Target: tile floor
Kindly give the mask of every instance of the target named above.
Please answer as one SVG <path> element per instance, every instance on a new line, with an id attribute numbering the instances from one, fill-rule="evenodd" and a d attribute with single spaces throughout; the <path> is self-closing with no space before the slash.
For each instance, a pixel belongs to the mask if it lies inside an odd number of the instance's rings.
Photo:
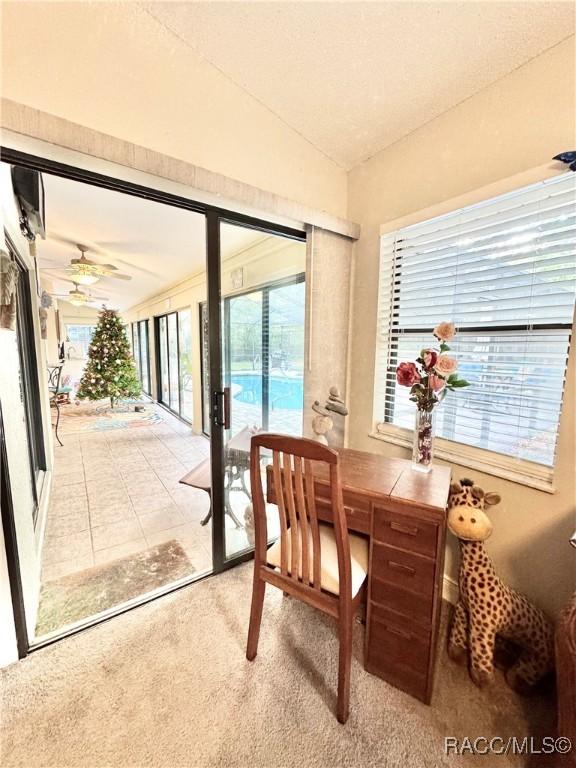
<path id="1" fill-rule="evenodd" d="M 205 437 L 192 434 L 191 429 L 156 406 L 148 406 L 157 408 L 162 420 L 147 426 L 70 434 L 63 430 L 64 447 L 56 446 L 54 479 L 43 550 L 42 582 L 48 581 L 143 550 L 160 543 L 175 539 L 181 543 L 197 573 L 211 569 L 211 525 L 201 526 L 200 521 L 208 511 L 209 499 L 206 493 L 180 484 L 180 477 L 209 455 L 209 442 Z"/>
<path id="2" fill-rule="evenodd" d="M 209 455 L 209 439 L 193 433 L 189 427 L 159 406 L 148 402 L 146 409 L 154 408 L 157 418 L 146 425 L 109 429 L 85 430 L 85 419 L 79 420 L 62 410 L 60 435 L 64 445 L 56 445 L 53 483 L 43 546 L 41 580 L 43 584 L 139 553 L 164 542 L 175 541 L 180 544 L 197 575 L 212 570 L 212 522 L 203 527 L 200 522 L 208 512 L 210 501 L 206 492 L 183 485 L 178 480 Z M 242 552 L 250 546 L 245 527 L 237 528 L 227 515 L 225 541 L 227 557 Z M 244 511 L 248 502 L 245 493 L 235 491 L 230 494 L 230 503 L 240 521 L 244 521 Z M 278 525 L 276 509 L 270 517 L 269 531 L 273 537 Z"/>

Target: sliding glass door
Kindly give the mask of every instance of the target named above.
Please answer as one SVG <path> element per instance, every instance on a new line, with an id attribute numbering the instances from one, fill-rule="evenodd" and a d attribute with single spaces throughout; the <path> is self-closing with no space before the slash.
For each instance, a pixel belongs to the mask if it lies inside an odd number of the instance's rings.
<path id="1" fill-rule="evenodd" d="M 193 359 L 192 336 L 192 314 L 190 309 L 178 312 L 178 348 L 179 352 L 178 356 L 179 378 L 179 399 L 180 415 L 187 421 L 191 422 L 193 419 Z"/>
<path id="2" fill-rule="evenodd" d="M 191 309 L 185 309 L 167 314 L 156 318 L 156 344 L 158 359 L 158 400 L 173 412 L 188 422 L 193 421 L 193 360 L 191 314 Z"/>
<path id="3" fill-rule="evenodd" d="M 34 341 L 34 327 L 33 323 L 31 289 L 28 272 L 11 242 L 6 238 L 6 246 L 11 259 L 18 269 L 18 278 L 16 284 L 16 309 L 15 340 L 18 348 L 19 366 L 20 397 L 24 407 L 26 426 L 31 482 L 34 504 L 32 511 L 34 522 L 36 521 L 42 485 L 46 468 L 38 375 L 38 363 Z"/>
<path id="4" fill-rule="evenodd" d="M 150 224 L 145 233 L 151 254 L 162 252 L 157 241 L 167 240 L 163 278 L 172 282 L 177 268 L 186 290 L 169 294 L 172 304 L 149 302 L 149 306 L 174 307 L 151 320 L 136 320 L 127 331 L 143 392 L 154 394 L 163 408 L 150 404 L 129 430 L 121 414 L 108 429 L 90 429 L 74 424 L 72 405 L 64 445 L 55 448 L 53 494 L 46 512 L 43 563 L 21 558 L 26 573 L 11 578 L 25 586 L 25 611 L 30 631 L 23 648 L 50 642 L 57 636 L 94 623 L 213 572 L 218 572 L 249 556 L 255 535 L 248 510 L 251 502 L 249 455 L 251 436 L 261 428 L 299 435 L 303 425 L 305 233 L 209 205 L 89 172 L 8 149 L 10 161 L 44 172 L 51 211 L 55 200 L 102 199 L 103 211 L 118 210 L 113 200 L 122 200 L 122 210 L 135 207 L 130 219 Z M 24 474 L 17 483 L 15 499 L 41 488 L 45 465 L 39 395 L 43 374 L 36 358 L 33 285 L 23 262 L 17 296 L 18 314 L 16 332 L 6 336 L 12 363 L 11 395 L 21 437 L 16 465 Z M 19 529 L 10 547 L 11 562 L 18 563 L 18 551 L 33 552 Z M 103 496 L 96 479 L 105 470 L 115 490 L 114 498 Z M 78 507 L 79 525 L 70 527 L 70 505 Z M 74 495 L 59 478 L 74 474 Z M 271 507 L 269 533 L 276 536 L 277 522 Z M 103 219 L 101 239 L 106 239 L 111 224 Z M 171 288 L 165 283 L 158 285 L 158 298 Z M 135 462 L 147 478 L 134 477 Z M 182 240 L 176 243 L 168 235 L 183 232 Z M 60 182 L 68 188 L 66 194 L 57 194 Z M 69 547 L 72 534 L 79 547 Z M 28 526 L 33 534 L 33 521 L 26 516 Z M 41 599 L 32 596 L 31 582 Z M 185 422 L 172 418 L 166 408 Z M 18 522 L 26 518 L 16 511 Z M 118 543 L 119 527 L 124 539 Z"/>
<path id="5" fill-rule="evenodd" d="M 210 362 L 209 339 L 209 319 L 207 302 L 204 301 L 199 304 L 199 322 L 201 377 L 202 415 L 202 433 L 209 437 L 211 432 L 211 409 Z"/>
<path id="6" fill-rule="evenodd" d="M 265 285 L 260 289 L 224 299 L 224 358 L 225 386 L 230 388 L 232 401 L 230 430 L 235 433 L 249 423 L 265 430 L 299 436 L 302 432 L 304 350 L 305 292 L 304 273 Z"/>
<path id="7" fill-rule="evenodd" d="M 131 330 L 133 355 L 138 376 L 144 393 L 151 395 L 150 382 L 149 336 L 149 325 L 148 320 L 142 320 L 137 322 L 132 323 Z"/>
<path id="8" fill-rule="evenodd" d="M 221 327 L 222 374 L 224 409 L 223 460 L 225 558 L 229 559 L 252 548 L 254 537 L 250 507 L 249 453 L 251 436 L 258 431 L 272 431 L 295 436 L 302 436 L 303 420 L 305 324 L 305 278 L 306 250 L 304 241 L 227 223 L 220 224 Z M 278 518 L 273 507 L 269 517 L 269 534 L 274 539 L 277 534 Z"/>

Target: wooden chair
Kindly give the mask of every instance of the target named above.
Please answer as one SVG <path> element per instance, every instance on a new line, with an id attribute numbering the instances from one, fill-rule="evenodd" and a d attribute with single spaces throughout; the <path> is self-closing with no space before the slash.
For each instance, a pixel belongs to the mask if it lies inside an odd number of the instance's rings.
<path id="1" fill-rule="evenodd" d="M 343 504 L 338 453 L 315 441 L 274 434 L 261 434 L 252 438 L 250 471 L 255 530 L 255 549 L 252 603 L 246 657 L 253 661 L 257 652 L 265 589 L 268 583 L 332 616 L 339 623 L 339 668 L 337 718 L 342 724 L 348 720 L 353 621 L 354 613 L 361 600 L 368 567 L 368 541 L 362 537 L 348 532 Z M 277 497 L 280 523 L 280 539 L 267 551 L 267 523 L 260 465 L 260 448 L 272 451 L 273 480 Z M 312 461 L 329 464 L 330 489 L 334 526 L 319 522 L 316 509 L 312 468 Z"/>

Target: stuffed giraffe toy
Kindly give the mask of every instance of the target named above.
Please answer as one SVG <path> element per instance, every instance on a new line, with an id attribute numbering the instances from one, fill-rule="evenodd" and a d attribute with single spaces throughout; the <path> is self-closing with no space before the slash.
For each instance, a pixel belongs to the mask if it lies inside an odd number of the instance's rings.
<path id="1" fill-rule="evenodd" d="M 519 693 L 528 694 L 553 668 L 553 627 L 543 613 L 529 602 L 527 598 L 503 583 L 498 576 L 483 544 L 492 532 L 492 524 L 484 509 L 501 502 L 498 493 L 485 493 L 470 480 L 462 479 L 460 483 L 451 483 L 448 510 L 448 529 L 459 539 L 461 554 L 459 577 L 460 596 L 455 611 L 449 639 L 448 654 L 454 661 L 464 662 L 469 652 L 470 676 L 479 687 L 489 684 L 494 677 L 493 658 L 496 635 L 512 642 L 521 648 L 520 655 L 505 677 L 509 685 Z"/>

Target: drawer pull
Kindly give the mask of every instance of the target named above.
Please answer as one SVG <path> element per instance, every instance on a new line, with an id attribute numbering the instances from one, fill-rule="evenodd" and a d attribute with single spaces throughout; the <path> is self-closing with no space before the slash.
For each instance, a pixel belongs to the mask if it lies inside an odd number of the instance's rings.
<path id="1" fill-rule="evenodd" d="M 392 634 L 402 637 L 406 639 L 411 639 L 412 637 L 411 633 L 402 630 L 392 626 L 385 624 L 384 626 L 387 631 Z"/>
<path id="2" fill-rule="evenodd" d="M 417 535 L 419 530 L 417 526 L 411 526 L 391 521 L 390 524 L 390 528 L 395 531 L 408 535 L 413 536 Z"/>
<path id="3" fill-rule="evenodd" d="M 388 565 L 391 569 L 399 571 L 406 574 L 413 577 L 416 573 L 415 569 L 409 566 L 389 560 Z"/>

